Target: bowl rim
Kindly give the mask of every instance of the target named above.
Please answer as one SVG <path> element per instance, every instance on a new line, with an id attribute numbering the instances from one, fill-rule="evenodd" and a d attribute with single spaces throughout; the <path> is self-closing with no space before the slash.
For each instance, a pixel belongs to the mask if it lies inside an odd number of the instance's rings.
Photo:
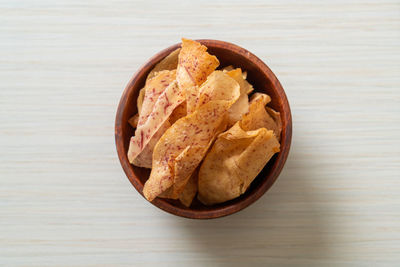
<path id="1" fill-rule="evenodd" d="M 282 128 L 281 145 L 281 151 L 277 154 L 278 158 L 275 161 L 274 167 L 255 190 L 253 193 L 233 205 L 218 207 L 212 210 L 193 210 L 186 208 L 177 207 L 161 198 L 156 198 L 150 203 L 159 208 L 171 214 L 182 217 L 194 219 L 211 219 L 226 216 L 237 212 L 249 206 L 261 197 L 274 183 L 277 179 L 287 159 L 291 144 L 292 132 L 292 119 L 290 107 L 287 97 L 282 86 L 276 76 L 264 62 L 252 53 L 245 49 L 237 45 L 224 41 L 209 39 L 196 39 L 205 46 L 210 46 L 222 49 L 227 49 L 246 58 L 262 70 L 263 74 L 270 80 L 273 86 L 273 89 L 279 96 L 281 102 L 282 100 L 285 113 L 286 123 Z M 177 43 L 168 47 L 157 53 L 144 63 L 134 74 L 127 84 L 123 92 L 118 105 L 115 122 L 115 143 L 120 163 L 128 179 L 138 192 L 143 196 L 143 187 L 139 181 L 139 179 L 132 170 L 125 151 L 124 150 L 124 141 L 122 135 L 122 120 L 125 108 L 131 89 L 140 77 L 147 74 L 158 62 L 174 50 L 180 47 L 181 43 Z"/>

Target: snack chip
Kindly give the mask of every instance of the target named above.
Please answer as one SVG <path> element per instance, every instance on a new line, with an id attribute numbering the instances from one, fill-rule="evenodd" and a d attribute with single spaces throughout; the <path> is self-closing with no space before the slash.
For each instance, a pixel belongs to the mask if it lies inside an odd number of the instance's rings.
<path id="1" fill-rule="evenodd" d="M 180 194 L 179 199 L 182 204 L 187 207 L 191 207 L 190 206 L 193 200 L 196 195 L 198 187 L 198 167 L 193 173 L 189 179 L 182 193 Z"/>
<path id="2" fill-rule="evenodd" d="M 196 106 L 195 102 L 198 96 L 198 87 L 206 80 L 208 75 L 210 74 L 218 67 L 219 63 L 218 59 L 206 52 L 207 48 L 199 43 L 188 39 L 182 38 L 182 48 L 179 54 L 177 70 L 177 80 L 180 89 L 185 91 L 186 93 L 187 110 L 189 114 L 193 112 Z"/>
<path id="3" fill-rule="evenodd" d="M 172 52 L 167 56 L 163 59 L 157 64 L 155 66 L 150 72 L 147 77 L 146 82 L 157 75 L 157 71 L 158 72 L 165 70 L 174 70 L 177 68 L 178 62 L 178 56 L 180 52 L 181 48 L 178 48 Z"/>
<path id="4" fill-rule="evenodd" d="M 201 86 L 199 90 L 200 98 L 196 101 L 197 105 L 196 109 L 211 101 L 222 100 L 227 100 L 238 99 L 240 92 L 240 86 L 235 80 L 225 73 L 221 71 L 214 71 Z M 207 151 L 214 139 L 214 137 L 206 147 L 197 148 L 200 152 L 193 146 L 189 152 L 183 154 L 178 161 L 177 157 L 175 164 L 175 178 L 173 186 L 166 193 L 162 195 L 162 197 L 173 198 L 177 198 L 184 188 L 190 176 L 190 174 L 197 165 L 202 159 L 204 155 L 203 151 Z M 188 166 L 187 160 L 190 158 L 194 159 L 196 166 Z M 225 130 L 226 126 L 224 122 L 218 132 L 221 132 Z M 197 155 L 201 158 L 196 158 Z M 236 100 L 233 105 L 237 102 Z"/>
<path id="5" fill-rule="evenodd" d="M 241 119 L 243 115 L 249 111 L 249 104 L 247 92 L 248 90 L 248 83 L 244 80 L 242 72 L 240 68 L 236 68 L 226 72 L 226 74 L 233 78 L 233 79 L 237 81 L 240 87 L 240 96 L 237 102 L 235 102 L 232 106 L 229 111 L 229 126 L 231 126 Z"/>
<path id="6" fill-rule="evenodd" d="M 179 119 L 186 116 L 187 115 L 186 106 L 186 101 L 184 101 L 174 109 L 174 110 L 170 116 L 169 121 L 171 125 L 177 121 Z"/>
<path id="7" fill-rule="evenodd" d="M 170 82 L 163 76 L 166 79 L 161 79 L 160 75 L 165 72 L 173 73 L 175 71 L 161 71 L 158 75 L 151 79 L 146 87 L 146 92 L 137 128 L 134 135 L 131 139 L 128 154 L 129 161 L 137 166 L 145 167 L 151 165 L 151 161 L 142 162 L 138 160 L 134 161 L 149 143 L 153 136 L 158 139 L 162 135 L 169 125 L 163 125 L 168 119 L 173 110 L 185 100 L 184 96 L 180 91 L 177 85 L 176 81 Z M 162 85 L 163 91 L 159 94 L 158 94 L 161 90 L 153 86 L 156 78 Z M 151 146 L 147 153 L 151 154 L 153 150 Z M 148 159 L 151 157 L 146 157 L 144 158 Z M 157 134 L 156 136 L 157 131 L 161 131 Z M 153 145 L 156 142 L 152 142 Z"/>
<path id="8" fill-rule="evenodd" d="M 145 184 L 143 191 L 145 197 L 150 201 L 172 186 L 176 182 L 187 181 L 202 159 L 212 141 L 222 128 L 221 126 L 225 121 L 225 115 L 232 104 L 236 101 L 239 96 L 239 85 L 236 89 L 226 94 L 226 100 L 219 100 L 211 101 L 201 106 L 191 114 L 175 122 L 162 136 L 154 149 L 152 170 L 149 178 Z M 184 189 L 179 187 L 172 191 L 172 197 L 177 198 Z M 173 171 L 178 167 L 177 172 Z M 185 159 L 185 164 L 181 159 Z"/>
<path id="9" fill-rule="evenodd" d="M 140 114 L 144 98 L 145 94 L 145 87 L 143 87 L 139 92 L 139 94 L 137 100 L 137 104 L 138 114 Z"/>
<path id="10" fill-rule="evenodd" d="M 237 197 L 244 193 L 254 179 L 273 155 L 279 151 L 279 143 L 273 133 L 264 128 L 260 128 L 252 131 L 244 131 L 240 126 L 238 121 L 231 129 L 219 135 L 216 141 L 204 160 L 199 170 L 198 191 L 198 198 L 204 205 L 210 205 L 227 201 Z"/>
<path id="11" fill-rule="evenodd" d="M 171 125 L 168 120 L 163 123 L 150 139 L 141 152 L 132 160 L 132 164 L 133 164 L 137 166 L 150 169 L 152 166 L 152 157 L 154 148 L 158 141 L 166 130 L 171 126 Z M 128 156 L 129 154 L 129 150 L 128 150 Z"/>
<path id="12" fill-rule="evenodd" d="M 265 127 L 274 131 L 274 133 L 278 139 L 279 142 L 282 129 L 282 124 L 281 120 L 280 113 L 276 111 L 269 107 L 266 107 L 266 110 L 268 114 L 273 121 L 274 122 L 270 121 L 270 127 Z"/>
<path id="13" fill-rule="evenodd" d="M 233 91 L 238 91 L 240 95 L 240 85 L 231 77 L 227 74 L 221 71 L 215 71 L 209 75 L 207 79 L 202 85 L 199 89 L 199 96 L 197 100 L 195 100 L 196 104 L 196 108 L 198 108 L 210 101 L 219 100 L 223 100 L 229 98 Z M 232 106 L 236 103 L 235 102 Z"/>
<path id="14" fill-rule="evenodd" d="M 260 93 L 255 93 L 252 97 L 250 102 L 249 113 L 245 114 L 240 122 L 240 126 L 245 130 L 257 129 L 263 127 L 267 129 L 272 130 L 277 138 L 280 139 L 281 127 L 282 127 L 280 117 L 280 113 L 276 112 L 270 108 L 265 108 L 266 104 L 270 102 L 271 98 L 268 95 Z M 266 111 L 269 110 L 269 112 Z"/>
<path id="15" fill-rule="evenodd" d="M 136 128 L 138 123 L 139 115 L 138 113 L 136 114 L 129 119 L 128 122 L 133 128 Z"/>

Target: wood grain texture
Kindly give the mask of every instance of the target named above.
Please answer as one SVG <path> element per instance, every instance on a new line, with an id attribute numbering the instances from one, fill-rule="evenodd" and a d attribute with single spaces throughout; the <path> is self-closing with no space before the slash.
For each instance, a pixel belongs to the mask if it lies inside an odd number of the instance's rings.
<path id="1" fill-rule="evenodd" d="M 400 115 L 400 5 L 399 1 L 263 1 L 167 1 L 163 2 L 115 1 L 3 1 L 0 8 L 0 265 L 9 266 L 165 266 L 264 266 L 268 265 L 299 266 L 396 266 L 400 260 Z M 132 75 L 151 55 L 178 41 L 181 36 L 196 39 L 206 38 L 224 40 L 244 47 L 265 61 L 282 83 L 291 105 L 293 120 L 293 138 L 289 158 L 277 182 L 259 201 L 241 212 L 228 217 L 209 221 L 195 221 L 169 215 L 154 207 L 140 196 L 129 183 L 119 164 L 114 143 L 114 122 L 116 109 L 123 89 Z"/>

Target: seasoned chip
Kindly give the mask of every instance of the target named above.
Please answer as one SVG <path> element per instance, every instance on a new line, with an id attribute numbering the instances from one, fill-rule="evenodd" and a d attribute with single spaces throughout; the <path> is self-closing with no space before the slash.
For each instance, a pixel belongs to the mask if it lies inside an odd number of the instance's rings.
<path id="1" fill-rule="evenodd" d="M 240 87 L 238 83 L 232 78 L 227 74 L 221 71 L 215 71 L 209 75 L 207 79 L 202 85 L 199 89 L 199 97 L 196 101 L 196 108 L 197 108 L 206 103 L 213 100 L 223 100 L 225 99 L 235 91 L 239 91 L 240 95 Z M 232 106 L 236 103 L 235 102 Z"/>
<path id="2" fill-rule="evenodd" d="M 177 68 L 178 62 L 178 56 L 180 51 L 180 47 L 172 52 L 158 63 L 150 72 L 147 77 L 146 82 L 155 76 L 156 76 L 157 72 L 159 72 L 165 70 L 173 70 Z"/>
<path id="3" fill-rule="evenodd" d="M 235 80 L 225 73 L 221 71 L 214 71 L 207 79 L 207 81 L 203 83 L 199 90 L 200 97 L 197 101 L 197 109 L 208 102 L 218 100 L 228 100 L 230 101 L 235 98 L 239 97 L 240 91 L 240 86 Z M 182 191 L 183 191 L 192 171 L 202 159 L 204 155 L 204 153 L 197 152 L 196 147 L 191 147 L 191 149 L 185 153 L 181 155 L 180 159 L 176 159 L 174 168 L 175 174 L 174 183 L 171 190 L 168 190 L 168 193 L 163 194 L 163 197 L 173 198 L 177 198 Z M 188 166 L 187 160 L 193 157 L 196 166 Z M 200 151 L 206 151 L 214 139 L 213 138 L 205 148 L 204 144 L 200 149 Z M 221 132 L 225 130 L 226 127 L 225 122 L 217 132 Z M 197 160 L 196 156 L 200 156 Z"/>
<path id="4" fill-rule="evenodd" d="M 139 94 L 137 100 L 137 105 L 138 113 L 140 116 L 140 114 L 142 107 L 143 102 L 145 94 L 145 87 L 143 88 L 139 91 Z"/>
<path id="5" fill-rule="evenodd" d="M 132 160 L 132 164 L 133 164 L 140 167 L 147 168 L 151 168 L 152 166 L 152 157 L 154 148 L 158 141 L 166 130 L 171 126 L 171 125 L 167 119 L 160 127 L 151 138 L 147 144 L 139 154 Z M 128 149 L 128 153 L 129 155 L 129 151 Z"/>
<path id="6" fill-rule="evenodd" d="M 189 207 L 191 204 L 193 200 L 196 195 L 198 187 L 198 169 L 196 169 L 191 176 L 188 181 L 182 193 L 180 194 L 179 199 L 181 203 L 187 207 Z"/>
<path id="7" fill-rule="evenodd" d="M 227 72 L 232 70 L 235 68 L 231 65 L 229 65 L 223 68 L 222 69 L 223 72 Z"/>
<path id="8" fill-rule="evenodd" d="M 150 201 L 172 186 L 175 181 L 182 181 L 187 180 L 200 162 L 206 152 L 209 145 L 219 132 L 224 121 L 228 109 L 239 96 L 238 89 L 233 96 L 232 100 L 219 100 L 211 101 L 202 106 L 191 114 L 177 121 L 166 131 L 157 144 L 153 153 L 153 163 L 150 177 L 145 184 L 143 191 L 145 197 Z M 174 171 L 176 166 L 180 167 L 179 171 L 185 175 L 181 176 L 176 176 Z M 180 158 L 185 157 L 186 163 L 176 163 L 176 157 Z M 175 192 L 180 194 L 182 189 L 178 188 Z"/>
<path id="9" fill-rule="evenodd" d="M 271 100 L 269 96 L 265 94 L 259 93 L 255 93 L 252 97 L 250 102 L 249 111 L 248 113 L 244 114 L 240 123 L 241 128 L 246 131 L 249 130 L 253 130 L 264 127 L 269 124 L 268 123 L 265 119 L 269 116 L 268 115 L 265 109 L 265 105 Z"/>
<path id="10" fill-rule="evenodd" d="M 238 122 L 230 129 L 224 133 L 220 134 L 210 151 L 206 156 L 199 170 L 198 193 L 198 198 L 204 205 L 210 205 L 227 201 L 237 197 L 245 192 L 254 179 L 273 155 L 275 153 L 279 151 L 279 143 L 272 131 L 269 131 L 264 128 L 252 131 L 244 131 Z"/>
<path id="11" fill-rule="evenodd" d="M 128 122 L 133 128 L 136 128 L 138 123 L 139 115 L 138 113 L 136 114 L 129 119 Z"/>
<path id="12" fill-rule="evenodd" d="M 142 162 L 134 161 L 134 160 L 144 149 L 149 143 L 155 134 L 157 139 L 160 137 L 169 125 L 164 125 L 175 108 L 185 100 L 184 96 L 180 91 L 177 85 L 176 81 L 170 82 L 165 79 L 161 79 L 158 86 L 153 86 L 153 80 L 158 79 L 161 74 L 159 74 L 151 79 L 146 87 L 146 92 L 137 128 L 134 135 L 131 139 L 128 154 L 128 158 L 130 162 L 143 167 L 151 165 L 151 161 Z M 163 87 L 162 93 L 155 97 L 160 89 L 157 88 Z M 159 73 L 168 72 L 175 72 L 173 71 L 163 71 Z"/>
<path id="13" fill-rule="evenodd" d="M 195 110 L 195 102 L 198 96 L 198 87 L 206 80 L 208 75 L 214 71 L 218 67 L 219 63 L 218 59 L 206 52 L 208 48 L 195 41 L 183 38 L 182 39 L 182 48 L 179 54 L 177 73 L 177 80 L 180 89 L 186 91 L 186 98 L 188 115 Z"/>
<path id="14" fill-rule="evenodd" d="M 167 71 L 162 71 L 158 73 L 155 77 L 149 80 L 144 89 L 143 100 L 141 105 L 141 109 L 139 115 L 138 126 L 143 125 L 148 119 L 159 97 L 166 89 L 176 78 L 176 70 L 169 71 L 165 70 Z"/>
<path id="15" fill-rule="evenodd" d="M 186 116 L 187 115 L 186 106 L 186 101 L 185 101 L 180 104 L 180 105 L 176 107 L 172 113 L 169 118 L 169 121 L 171 125 L 176 121 L 181 118 Z"/>
<path id="16" fill-rule="evenodd" d="M 280 118 L 280 114 L 269 108 L 266 108 L 265 105 L 270 102 L 270 98 L 268 95 L 260 93 L 255 93 L 252 97 L 249 109 L 249 113 L 245 114 L 240 122 L 241 126 L 244 130 L 252 130 L 264 127 L 269 130 L 273 130 L 276 137 L 280 140 L 281 127 L 282 127 Z"/>
<path id="17" fill-rule="evenodd" d="M 273 121 L 273 124 L 271 120 L 270 123 L 271 126 L 268 126 L 265 128 L 273 130 L 275 135 L 278 139 L 280 142 L 280 137 L 282 129 L 282 124 L 281 120 L 280 113 L 276 111 L 269 107 L 266 107 L 267 112 L 270 117 Z"/>
<path id="18" fill-rule="evenodd" d="M 232 106 L 229 111 L 229 123 L 228 121 L 229 126 L 231 126 L 241 119 L 243 114 L 247 113 L 249 110 L 249 104 L 247 92 L 248 91 L 248 87 L 245 80 L 244 80 L 242 72 L 240 68 L 239 68 L 226 72 L 226 73 L 235 80 L 237 81 L 240 86 L 240 96 L 237 102 L 235 102 Z"/>

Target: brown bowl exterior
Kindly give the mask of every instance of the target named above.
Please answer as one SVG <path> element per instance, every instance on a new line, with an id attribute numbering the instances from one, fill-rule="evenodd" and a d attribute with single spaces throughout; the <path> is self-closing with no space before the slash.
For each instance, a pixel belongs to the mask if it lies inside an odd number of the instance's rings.
<path id="1" fill-rule="evenodd" d="M 240 211 L 254 202 L 264 194 L 272 185 L 279 175 L 286 161 L 290 148 L 292 132 L 292 121 L 290 107 L 284 91 L 280 83 L 268 66 L 257 57 L 248 51 L 236 45 L 222 41 L 202 39 L 197 41 L 208 47 L 208 52 L 218 58 L 220 62 L 220 67 L 231 65 L 241 68 L 248 73 L 247 80 L 252 84 L 256 91 L 266 93 L 271 96 L 272 102 L 268 105 L 280 112 L 282 122 L 281 145 L 281 151 L 272 158 L 252 183 L 245 194 L 233 200 L 213 206 L 205 206 L 195 199 L 189 209 L 176 200 L 157 198 L 151 202 L 159 208 L 172 214 L 188 218 L 199 219 L 206 219 L 222 217 Z M 134 129 L 127 123 L 130 117 L 137 113 L 136 101 L 140 89 L 144 86 L 147 75 L 155 65 L 172 51 L 180 47 L 180 42 L 160 52 L 154 56 L 134 74 L 124 90 L 117 110 L 115 126 L 115 136 L 117 152 L 122 166 L 129 180 L 139 193 L 143 196 L 143 187 L 150 174 L 150 170 L 134 166 L 129 163 L 127 156 L 130 137 L 134 135 Z"/>

